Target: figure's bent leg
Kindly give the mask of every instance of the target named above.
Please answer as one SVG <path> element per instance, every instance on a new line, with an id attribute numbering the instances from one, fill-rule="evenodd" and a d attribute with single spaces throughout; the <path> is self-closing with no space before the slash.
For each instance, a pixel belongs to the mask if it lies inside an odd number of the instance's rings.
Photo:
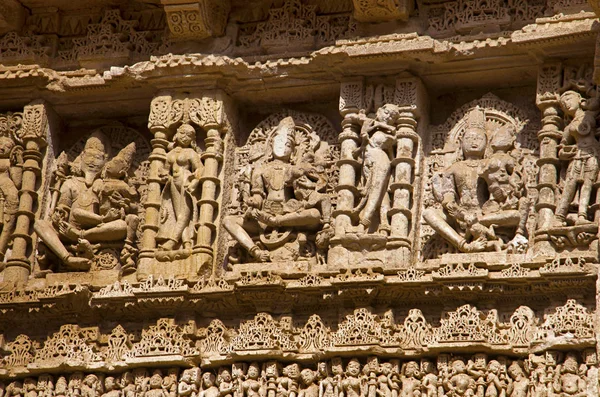
<path id="1" fill-rule="evenodd" d="M 81 238 L 85 239 L 91 242 L 108 241 L 117 241 L 124 240 L 127 236 L 127 224 L 125 220 L 115 220 L 95 227 L 82 232 Z"/>
<path id="2" fill-rule="evenodd" d="M 455 247 L 462 251 L 467 241 L 457 233 L 455 229 L 450 226 L 447 221 L 447 216 L 442 211 L 432 208 L 428 208 L 423 212 L 423 217 L 428 224 L 438 233 Z"/>
<path id="3" fill-rule="evenodd" d="M 36 220 L 33 227 L 35 232 L 46 245 L 49 248 L 66 264 L 75 269 L 80 270 L 89 270 L 91 264 L 90 259 L 73 257 L 61 241 L 58 235 L 52 226 L 50 222 L 43 220 Z"/>
<path id="4" fill-rule="evenodd" d="M 518 226 L 521 219 L 521 213 L 517 210 L 506 210 L 500 211 L 491 214 L 487 214 L 483 216 L 478 219 L 479 223 L 487 227 L 494 225 L 503 226 L 512 226 L 510 227 Z"/>
<path id="5" fill-rule="evenodd" d="M 578 215 L 577 223 L 588 223 L 588 210 L 592 192 L 593 186 L 596 180 L 598 173 L 598 167 L 596 163 L 596 159 L 588 159 L 589 166 L 587 163 L 585 167 L 590 169 L 586 170 L 580 192 L 579 200 Z"/>
<path id="6" fill-rule="evenodd" d="M 163 244 L 163 248 L 169 250 L 173 249 L 176 243 L 180 241 L 184 231 L 189 225 L 191 219 L 193 202 L 190 196 L 185 193 L 179 192 L 173 183 L 171 186 L 171 194 L 176 221 L 175 227 L 168 237 L 168 241 Z"/>
<path id="7" fill-rule="evenodd" d="M 372 170 L 371 178 L 374 178 L 372 183 L 370 185 L 367 193 L 367 201 L 359 216 L 360 220 L 359 222 L 367 228 L 370 226 L 374 214 L 378 211 L 384 196 L 387 192 L 387 188 L 389 183 L 389 167 L 385 170 L 379 169 L 378 172 L 373 172 L 377 170 Z"/>
<path id="8" fill-rule="evenodd" d="M 264 262 L 269 260 L 268 253 L 259 249 L 243 226 L 244 222 L 243 217 L 233 216 L 226 216 L 223 222 L 224 228 L 254 257 L 259 260 Z"/>
<path id="9" fill-rule="evenodd" d="M 321 214 L 317 208 L 311 208 L 292 213 L 290 213 L 274 217 L 276 222 L 275 222 L 278 226 L 287 227 L 318 227 L 321 223 Z"/>
<path id="10" fill-rule="evenodd" d="M 9 220 L 0 226 L 0 262 L 4 261 L 4 256 L 14 229 L 16 222 L 16 216 L 12 215 Z"/>

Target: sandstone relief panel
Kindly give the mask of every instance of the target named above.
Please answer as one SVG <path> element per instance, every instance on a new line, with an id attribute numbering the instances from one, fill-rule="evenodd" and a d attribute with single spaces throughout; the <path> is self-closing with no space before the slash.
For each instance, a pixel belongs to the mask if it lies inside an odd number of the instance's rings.
<path id="1" fill-rule="evenodd" d="M 332 208 L 335 198 L 338 171 L 335 163 L 339 156 L 339 147 L 336 142 L 337 132 L 329 121 L 324 116 L 291 111 L 271 115 L 251 132 L 247 144 L 236 150 L 235 174 L 237 178 L 236 190 L 223 225 L 233 240 L 229 258 L 230 268 L 237 263 L 259 262 L 280 263 L 284 267 L 294 261 L 294 266 L 302 266 L 301 262 L 323 265 L 326 259 L 329 238 L 332 234 Z"/>

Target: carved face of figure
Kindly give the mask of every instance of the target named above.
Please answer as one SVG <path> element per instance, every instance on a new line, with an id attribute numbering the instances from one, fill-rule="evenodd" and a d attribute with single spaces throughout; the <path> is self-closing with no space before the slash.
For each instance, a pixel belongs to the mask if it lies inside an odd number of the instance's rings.
<path id="1" fill-rule="evenodd" d="M 162 377 L 158 374 L 154 374 L 150 379 L 150 387 L 154 389 L 160 388 L 162 383 Z"/>
<path id="2" fill-rule="evenodd" d="M 485 151 L 487 143 L 487 137 L 484 131 L 478 128 L 470 128 L 465 131 L 463 138 L 462 145 L 463 153 L 466 159 L 470 159 L 475 158 L 479 159 L 483 158 Z"/>
<path id="3" fill-rule="evenodd" d="M 213 386 L 214 384 L 215 378 L 213 374 L 209 372 L 207 372 L 202 375 L 202 376 L 204 387 L 208 388 Z"/>
<path id="4" fill-rule="evenodd" d="M 580 107 L 581 101 L 582 99 L 580 94 L 574 91 L 566 91 L 560 98 L 560 105 L 562 110 L 568 115 L 573 116 Z"/>
<path id="5" fill-rule="evenodd" d="M 491 372 L 495 374 L 498 374 L 500 370 L 500 364 L 499 362 L 495 360 L 491 360 L 488 364 L 488 370 Z"/>
<path id="6" fill-rule="evenodd" d="M 57 395 L 66 393 L 67 389 L 67 383 L 66 378 L 62 377 L 60 377 L 57 381 L 55 388 L 55 394 Z"/>
<path id="7" fill-rule="evenodd" d="M 191 376 L 190 372 L 186 370 L 186 371 L 183 372 L 181 379 L 182 382 L 189 384 L 191 381 Z"/>
<path id="8" fill-rule="evenodd" d="M 114 389 L 115 385 L 115 381 L 113 377 L 107 377 L 105 380 L 105 387 L 106 391 L 110 391 Z"/>
<path id="9" fill-rule="evenodd" d="M 573 374 L 577 373 L 578 366 L 577 361 L 573 356 L 569 355 L 565 360 L 563 364 L 563 372 L 568 373 L 573 373 Z"/>
<path id="10" fill-rule="evenodd" d="M 230 372 L 226 369 L 223 369 L 220 373 L 220 377 L 221 381 L 226 382 L 231 382 L 232 378 L 232 376 Z"/>
<path id="11" fill-rule="evenodd" d="M 185 148 L 190 147 L 192 143 L 196 137 L 195 128 L 188 124 L 182 124 L 177 130 L 175 138 L 175 142 L 181 147 Z"/>
<path id="12" fill-rule="evenodd" d="M 398 117 L 398 110 L 392 105 L 386 104 L 378 109 L 376 113 L 376 118 L 380 121 L 386 123 L 390 125 L 394 123 Z"/>
<path id="13" fill-rule="evenodd" d="M 405 373 L 405 375 L 408 377 L 415 377 L 418 373 L 418 365 L 415 361 L 411 361 L 406 364 Z"/>
<path id="14" fill-rule="evenodd" d="M 463 373 L 466 371 L 466 367 L 464 362 L 461 360 L 455 360 L 452 364 L 452 368 L 454 373 Z"/>
<path id="15" fill-rule="evenodd" d="M 293 379 L 297 379 L 300 375 L 299 366 L 296 364 L 291 364 L 285 368 L 286 370 L 286 375 L 291 378 Z"/>
<path id="16" fill-rule="evenodd" d="M 272 153 L 274 158 L 284 161 L 289 161 L 290 158 L 295 148 L 294 135 L 294 129 L 293 120 L 286 118 L 280 122 L 274 134 L 272 142 Z"/>
<path id="17" fill-rule="evenodd" d="M 310 385 L 314 382 L 314 378 L 315 376 L 312 370 L 308 369 L 304 369 L 301 373 L 301 377 L 303 382 L 306 386 Z"/>
<path id="18" fill-rule="evenodd" d="M 97 379 L 96 375 L 91 374 L 87 376 L 86 376 L 84 380 L 84 384 L 91 387 L 92 386 L 98 381 L 98 377 Z"/>
<path id="19" fill-rule="evenodd" d="M 124 372 L 121 378 L 121 382 L 123 386 L 126 386 L 132 384 L 134 381 L 133 374 L 130 372 Z"/>
<path id="20" fill-rule="evenodd" d="M 319 362 L 317 366 L 317 370 L 320 375 L 323 376 L 327 376 L 327 363 L 325 362 Z"/>
<path id="21" fill-rule="evenodd" d="M 360 364 L 357 359 L 352 359 L 348 364 L 346 370 L 347 374 L 355 377 L 359 375 L 360 373 Z"/>
<path id="22" fill-rule="evenodd" d="M 250 379 L 257 379 L 259 375 L 259 368 L 257 363 L 253 363 L 249 365 L 248 372 L 247 374 Z"/>
<path id="23" fill-rule="evenodd" d="M 0 138 L 0 158 L 8 158 L 12 149 L 13 149 L 15 145 L 14 141 L 11 138 L 3 136 L 1 137 Z"/>
<path id="24" fill-rule="evenodd" d="M 515 362 L 514 362 L 508 367 L 508 372 L 511 377 L 516 380 L 524 375 L 520 365 Z"/>
<path id="25" fill-rule="evenodd" d="M 384 375 L 388 375 L 390 374 L 392 370 L 392 366 L 391 363 L 383 363 L 381 367 L 381 371 Z"/>

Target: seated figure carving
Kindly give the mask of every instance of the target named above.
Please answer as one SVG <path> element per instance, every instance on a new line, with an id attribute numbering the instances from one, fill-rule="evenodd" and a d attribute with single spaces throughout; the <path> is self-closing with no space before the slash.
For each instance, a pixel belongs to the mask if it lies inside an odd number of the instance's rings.
<path id="1" fill-rule="evenodd" d="M 242 195 L 243 215 L 231 215 L 225 218 L 224 227 L 231 235 L 255 261 L 264 262 L 279 260 L 294 260 L 316 250 L 313 242 L 315 234 L 330 229 L 331 204 L 327 195 L 323 192 L 326 182 L 323 175 L 308 161 L 316 159 L 314 151 L 300 155 L 298 148 L 294 121 L 292 117 L 283 118 L 268 138 L 267 153 L 252 165 L 248 181 L 249 187 Z"/>
<path id="2" fill-rule="evenodd" d="M 431 207 L 424 210 L 424 219 L 435 231 L 461 252 L 501 251 L 508 248 L 514 252 L 521 252 L 526 249 L 528 241 L 525 235 L 525 226 L 529 211 L 529 202 L 525 196 L 524 184 L 516 160 L 509 152 L 514 146 L 514 129 L 509 126 L 505 126 L 495 131 L 488 150 L 488 138 L 483 110 L 476 108 L 468 114 L 468 123 L 462 139 L 462 159 L 449 166 L 441 173 L 433 176 L 433 193 L 435 198 L 441 205 L 441 209 Z M 509 239 L 502 239 L 497 233 L 498 228 L 508 230 Z M 492 155 L 485 156 L 488 151 L 493 151 Z"/>
<path id="3" fill-rule="evenodd" d="M 120 248 L 120 259 L 123 264 L 123 272 L 134 271 L 134 255 L 136 251 L 134 244 L 135 234 L 139 219 L 137 215 L 137 192 L 123 180 L 131 166 L 135 150 L 134 142 L 127 146 L 107 163 L 109 147 L 106 136 L 99 132 L 94 132 L 88 139 L 81 154 L 71 165 L 71 173 L 60 187 L 60 197 L 56 207 L 51 215 L 51 220 L 36 219 L 34 229 L 44 244 L 62 263 L 62 270 L 90 270 L 98 250 L 107 244 L 113 243 Z"/>

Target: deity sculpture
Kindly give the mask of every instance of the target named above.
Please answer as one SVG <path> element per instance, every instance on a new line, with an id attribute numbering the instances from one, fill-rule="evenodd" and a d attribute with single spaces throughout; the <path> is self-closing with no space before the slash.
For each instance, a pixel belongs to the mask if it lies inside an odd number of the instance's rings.
<path id="1" fill-rule="evenodd" d="M 569 162 L 562 192 L 555 211 L 556 223 L 564 227 L 567 223 L 584 224 L 591 223 L 588 212 L 593 186 L 596 182 L 599 170 L 598 157 L 600 153 L 600 143 L 596 138 L 596 118 L 600 112 L 600 104 L 597 98 L 585 100 L 579 92 L 568 90 L 560 96 L 560 106 L 563 111 L 568 123 L 564 128 L 559 147 L 559 159 Z M 579 193 L 578 202 L 578 209 L 576 219 L 572 222 L 567 216 L 576 193 Z"/>
<path id="2" fill-rule="evenodd" d="M 166 392 L 162 387 L 162 381 L 163 381 L 161 373 L 157 369 L 151 377 L 149 381 L 149 389 L 144 393 L 144 397 L 168 397 Z"/>
<path id="3" fill-rule="evenodd" d="M 233 397 L 233 393 L 235 389 L 231 372 L 227 367 L 220 367 L 217 378 L 217 382 L 219 390 L 219 397 Z"/>
<path id="4" fill-rule="evenodd" d="M 215 375 L 210 372 L 204 372 L 202 375 L 202 391 L 197 395 L 200 397 L 219 397 L 219 390 L 215 383 Z"/>
<path id="5" fill-rule="evenodd" d="M 403 364 L 401 372 L 401 384 L 400 397 L 412 397 L 419 393 L 421 389 L 421 382 L 419 378 L 420 374 L 419 368 L 419 364 L 415 361 L 411 361 Z"/>
<path id="6" fill-rule="evenodd" d="M 37 381 L 33 378 L 26 378 L 23 382 L 24 397 L 37 397 L 38 395 L 36 385 L 37 387 Z"/>
<path id="7" fill-rule="evenodd" d="M 51 216 L 51 221 L 39 219 L 34 222 L 34 229 L 42 241 L 62 262 L 68 270 L 89 270 L 95 254 L 100 247 L 100 243 L 107 244 L 113 243 L 117 247 L 121 247 L 120 258 L 123 263 L 123 273 L 134 271 L 133 255 L 136 251 L 134 244 L 138 221 L 136 201 L 137 192 L 123 180 L 132 164 L 135 148 L 133 143 L 127 146 L 108 162 L 109 145 L 106 136 L 99 132 L 94 132 L 87 141 L 82 153 L 72 164 L 72 173 L 60 187 L 60 197 L 56 208 Z"/>
<path id="8" fill-rule="evenodd" d="M 500 363 L 496 360 L 491 360 L 488 364 L 487 368 L 487 372 L 486 381 L 487 386 L 485 394 L 486 397 L 506 397 L 506 388 L 507 384 L 505 376 L 502 372 L 502 367 Z"/>
<path id="9" fill-rule="evenodd" d="M 466 373 L 467 371 L 466 365 L 462 359 L 455 359 L 452 363 L 451 368 L 451 372 L 449 373 L 444 381 L 444 386 L 448 397 L 471 397 L 475 395 L 476 386 L 473 378 Z"/>
<path id="10" fill-rule="evenodd" d="M 391 363 L 383 363 L 380 367 L 381 372 L 377 378 L 377 382 L 378 386 L 377 391 L 377 395 L 380 397 L 391 397 L 392 393 L 392 378 L 391 380 L 392 372 L 392 367 Z"/>
<path id="11" fill-rule="evenodd" d="M 68 384 L 66 379 L 64 376 L 60 376 L 57 380 L 54 392 L 54 396 L 59 397 L 64 397 L 67 395 L 68 389 Z"/>
<path id="12" fill-rule="evenodd" d="M 193 384 L 191 370 L 187 369 L 182 373 L 178 386 L 178 395 L 184 397 L 197 397 L 198 389 L 194 383 Z"/>
<path id="13" fill-rule="evenodd" d="M 121 390 L 118 389 L 118 385 L 114 377 L 110 376 L 105 377 L 104 386 L 104 394 L 102 394 L 102 397 L 121 397 L 122 393 Z"/>
<path id="14" fill-rule="evenodd" d="M 254 362 L 249 365 L 246 376 L 242 383 L 242 392 L 243 397 L 262 397 L 261 390 L 261 383 L 259 380 L 260 372 L 260 368 L 258 363 Z"/>
<path id="15" fill-rule="evenodd" d="M 253 163 L 248 178 L 249 188 L 242 192 L 243 197 L 242 202 L 243 214 L 227 216 L 222 224 L 230 234 L 256 262 L 265 262 L 279 260 L 295 260 L 316 250 L 315 243 L 311 243 L 330 228 L 331 204 L 327 195 L 322 192 L 326 182 L 324 178 L 308 160 L 315 159 L 315 153 L 306 145 L 302 147 L 309 152 L 300 153 L 294 119 L 290 116 L 282 119 L 267 140 L 268 154 L 260 153 L 260 158 Z"/>
<path id="16" fill-rule="evenodd" d="M 396 105 L 386 104 L 378 109 L 374 120 L 361 114 L 358 121 L 362 123 L 360 136 L 362 141 L 361 146 L 355 151 L 354 156 L 362 158 L 362 198 L 354 211 L 358 213 L 359 225 L 359 233 L 369 232 L 372 222 L 380 231 L 389 235 L 390 229 L 388 214 L 390 207 L 390 200 L 388 192 L 392 160 L 395 156 L 393 150 L 396 139 L 395 134 L 397 120 L 399 116 L 399 110 Z"/>
<path id="17" fill-rule="evenodd" d="M 127 371 L 122 374 L 120 379 L 119 386 L 122 392 L 123 397 L 135 397 L 135 390 L 136 388 L 133 375 L 131 372 Z"/>
<path id="18" fill-rule="evenodd" d="M 156 237 L 160 251 L 171 251 L 178 248 L 182 250 L 190 250 L 193 244 L 195 230 L 194 226 L 198 218 L 198 207 L 200 180 L 202 176 L 204 167 L 201 158 L 201 154 L 196 142 L 196 132 L 193 126 L 189 124 L 182 124 L 178 129 L 169 148 L 164 169 L 159 172 L 163 185 L 161 208 L 161 219 L 158 233 Z"/>
<path id="19" fill-rule="evenodd" d="M 346 373 L 346 377 L 341 382 L 341 390 L 340 397 L 360 397 L 367 393 L 363 390 L 364 386 L 361 380 L 360 376 L 361 370 L 359 361 L 356 359 L 351 359 L 347 365 L 345 375 Z"/>
<path id="20" fill-rule="evenodd" d="M 509 376 L 512 378 L 512 382 L 509 383 L 507 387 L 507 393 L 509 397 L 527 397 L 530 386 L 530 381 L 525 374 L 523 369 L 518 361 L 513 361 L 509 367 L 507 371 Z"/>
<path id="21" fill-rule="evenodd" d="M 463 158 L 433 177 L 433 193 L 435 198 L 441 205 L 442 209 L 431 207 L 426 209 L 423 216 L 426 222 L 440 235 L 461 252 L 499 251 L 510 247 L 515 251 L 522 251 L 527 242 L 524 229 L 528 214 L 528 202 L 523 196 L 523 183 L 513 164 L 514 160 L 507 152 L 514 144 L 512 129 L 508 126 L 497 131 L 496 138 L 492 143 L 493 155 L 485 159 L 488 146 L 488 138 L 485 126 L 485 116 L 483 110 L 476 108 L 469 112 L 467 126 L 462 139 L 462 154 Z M 512 239 L 506 242 L 496 235 L 496 228 L 510 229 Z"/>
<path id="22" fill-rule="evenodd" d="M 572 353 L 568 353 L 562 365 L 561 364 L 557 365 L 553 382 L 553 389 L 556 395 L 560 397 L 584 397 L 588 395 L 586 389 L 586 382 L 579 373 L 577 358 Z"/>
<path id="23" fill-rule="evenodd" d="M 300 375 L 302 382 L 302 388 L 299 393 L 297 397 L 320 397 L 319 390 L 319 386 L 315 382 L 315 372 L 310 369 L 306 368 L 301 371 Z"/>
<path id="24" fill-rule="evenodd" d="M 99 379 L 97 375 L 93 374 L 88 374 L 83 380 L 81 387 L 81 397 L 96 397 L 101 395 L 101 384 Z"/>
<path id="25" fill-rule="evenodd" d="M 9 136 L 4 135 L 0 132 L 0 262 L 3 262 L 16 222 L 16 217 L 19 200 L 18 193 L 22 180 L 22 165 L 23 161 L 21 153 L 22 148 L 16 144 L 15 140 Z"/>
<path id="26" fill-rule="evenodd" d="M 6 387 L 5 394 L 6 397 L 21 397 L 23 394 L 23 385 L 21 381 L 13 381 Z"/>
<path id="27" fill-rule="evenodd" d="M 423 360 L 421 364 L 422 370 L 424 374 L 422 380 L 421 380 L 423 392 L 422 394 L 426 397 L 438 397 L 439 379 L 434 365 L 432 361 L 428 360 Z"/>

